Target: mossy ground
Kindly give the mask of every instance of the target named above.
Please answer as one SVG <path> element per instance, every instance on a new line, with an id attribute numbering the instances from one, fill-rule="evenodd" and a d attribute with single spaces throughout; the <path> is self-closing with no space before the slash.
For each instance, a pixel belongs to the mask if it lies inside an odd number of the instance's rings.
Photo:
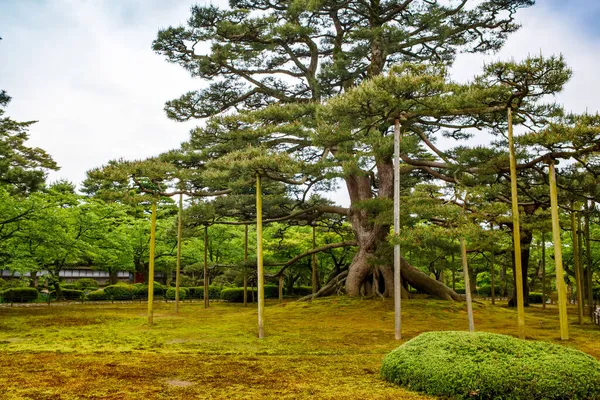
<path id="1" fill-rule="evenodd" d="M 430 399 L 387 383 L 378 376 L 382 357 L 400 344 L 393 339 L 393 302 L 336 297 L 307 303 L 287 302 L 279 305 L 276 301 L 266 302 L 266 339 L 256 339 L 256 307 L 214 302 L 205 310 L 202 303 L 183 303 L 180 314 L 174 314 L 174 303 L 157 302 L 155 306 L 155 326 L 147 328 L 146 303 L 108 304 L 85 304 L 0 308 L 0 386 L 3 399 L 153 399 L 230 398 L 413 399 Z M 403 333 L 405 341 L 425 331 L 438 330 L 466 330 L 468 326 L 464 304 L 432 300 L 415 300 L 403 301 Z M 475 304 L 476 330 L 516 335 L 516 314 L 514 310 L 484 302 Z M 559 343 L 557 310 L 553 307 L 543 310 L 537 306 L 526 309 L 528 338 Z M 578 327 L 574 310 L 570 309 L 571 321 L 571 340 L 563 344 L 577 348 L 600 359 L 600 328 L 588 323 Z"/>

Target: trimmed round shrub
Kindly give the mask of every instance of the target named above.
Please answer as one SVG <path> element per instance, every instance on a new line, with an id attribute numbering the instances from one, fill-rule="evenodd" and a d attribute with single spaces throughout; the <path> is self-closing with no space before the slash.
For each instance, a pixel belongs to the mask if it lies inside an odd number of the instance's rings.
<path id="1" fill-rule="evenodd" d="M 600 301 L 600 286 L 595 286 L 597 287 L 593 287 L 593 298 Z"/>
<path id="2" fill-rule="evenodd" d="M 166 298 L 170 300 L 175 300 L 176 294 L 176 288 L 169 288 L 166 292 Z M 189 292 L 186 288 L 180 287 L 179 290 L 179 299 L 184 301 L 187 297 Z"/>
<path id="3" fill-rule="evenodd" d="M 476 292 L 478 296 L 487 297 L 491 297 L 491 286 L 489 285 L 482 285 L 477 288 Z M 495 291 L 497 295 L 497 288 L 495 288 L 496 289 Z"/>
<path id="4" fill-rule="evenodd" d="M 542 304 L 543 302 L 543 293 L 537 292 L 530 292 L 528 296 L 529 302 L 531 304 Z"/>
<path id="5" fill-rule="evenodd" d="M 243 287 L 237 287 L 233 288 L 224 288 L 221 292 L 221 298 L 222 300 L 230 302 L 243 303 Z M 250 302 L 251 300 L 251 289 L 249 286 L 247 289 L 247 301 Z M 256 288 L 254 292 L 256 296 Z"/>
<path id="6" fill-rule="evenodd" d="M 405 343 L 385 357 L 381 369 L 381 375 L 387 380 L 412 390 L 455 399 L 502 399 L 527 400 L 532 399 L 600 399 L 600 362 L 591 356 L 574 349 L 546 342 L 524 341 L 510 336 L 487 333 L 451 332 L 431 332 L 424 333 Z"/>
<path id="7" fill-rule="evenodd" d="M 99 288 L 98 282 L 95 279 L 91 278 L 83 278 L 78 280 L 75 284 L 75 289 L 84 291 L 89 290 L 95 290 Z"/>
<path id="8" fill-rule="evenodd" d="M 189 297 L 187 298 L 194 299 L 201 299 L 203 298 L 204 288 L 202 287 L 187 287 Z"/>
<path id="9" fill-rule="evenodd" d="M 274 299 L 279 298 L 279 287 L 276 285 L 265 285 L 264 288 L 264 293 L 265 299 Z"/>
<path id="10" fill-rule="evenodd" d="M 112 285 L 104 287 L 104 292 L 107 296 L 108 299 L 115 300 L 132 300 L 134 292 L 132 285 L 120 284 Z"/>
<path id="11" fill-rule="evenodd" d="M 84 295 L 83 291 L 79 290 L 71 289 L 63 289 L 61 290 L 62 294 L 62 298 L 66 300 L 80 300 L 83 296 Z M 50 295 L 55 298 L 56 297 L 55 292 L 51 292 Z"/>
<path id="12" fill-rule="evenodd" d="M 74 290 L 77 289 L 75 284 L 73 283 L 64 283 L 60 284 L 60 286 L 62 289 Z"/>
<path id="13" fill-rule="evenodd" d="M 89 293 L 86 295 L 86 299 L 90 301 L 101 301 L 108 300 L 108 296 L 107 295 L 104 291 L 103 289 L 98 289 L 100 290 L 93 291 Z"/>
<path id="14" fill-rule="evenodd" d="M 1 297 L 7 302 L 24 303 L 33 301 L 37 299 L 39 294 L 37 289 L 29 287 L 17 287 L 15 288 L 10 288 L 2 292 Z"/>

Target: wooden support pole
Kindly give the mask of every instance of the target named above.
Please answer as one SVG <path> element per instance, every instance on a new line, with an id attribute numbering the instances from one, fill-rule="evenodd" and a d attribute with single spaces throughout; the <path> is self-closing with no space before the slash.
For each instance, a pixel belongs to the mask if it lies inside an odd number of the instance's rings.
<path id="1" fill-rule="evenodd" d="M 578 219 L 574 210 L 572 210 L 570 214 L 571 224 L 573 257 L 576 282 L 576 293 L 578 312 L 578 322 L 580 325 L 583 324 L 583 302 L 582 279 L 580 271 L 580 263 L 579 254 L 580 256 L 579 242 L 576 219 Z"/>
<path id="2" fill-rule="evenodd" d="M 402 336 L 401 333 L 401 251 L 399 242 L 400 228 L 400 140 L 400 132 L 401 130 L 399 118 L 395 120 L 394 143 L 394 235 L 396 241 L 394 245 L 394 283 L 395 339 L 400 340 Z"/>
<path id="3" fill-rule="evenodd" d="M 244 256 L 243 279 L 243 301 L 244 307 L 247 307 L 247 272 L 248 250 L 248 223 L 243 226 L 245 227 L 244 246 Z"/>
<path id="4" fill-rule="evenodd" d="M 587 288 L 588 308 L 588 312 L 590 317 L 593 322 L 595 317 L 593 315 L 594 311 L 593 286 L 591 249 L 590 224 L 590 220 L 589 213 L 591 208 L 586 200 L 586 212 L 584 216 L 584 233 L 586 245 L 586 274 Z"/>
<path id="5" fill-rule="evenodd" d="M 263 267 L 262 230 L 262 199 L 261 178 L 260 174 L 256 174 L 256 200 L 257 234 L 257 249 L 256 254 L 257 258 L 258 302 L 258 335 L 259 339 L 264 338 L 264 275 Z"/>
<path id="6" fill-rule="evenodd" d="M 516 167 L 516 159 L 513 132 L 512 113 L 512 109 L 508 107 L 508 129 L 509 151 L 511 186 L 512 211 L 513 223 L 513 236 L 515 271 L 517 309 L 518 319 L 518 328 L 519 338 L 525 339 L 525 317 L 524 312 L 523 279 L 522 268 L 520 234 L 520 225 L 517 182 Z"/>
<path id="7" fill-rule="evenodd" d="M 474 321 L 472 304 L 472 300 L 470 284 L 470 280 L 468 268 L 466 245 L 465 241 L 463 237 L 460 238 L 461 255 L 462 263 L 465 285 L 465 291 L 467 303 L 468 316 L 469 326 L 469 332 L 475 332 Z"/>
<path id="8" fill-rule="evenodd" d="M 209 307 L 209 291 L 208 260 L 208 226 L 205 225 L 204 228 L 204 307 L 207 308 Z"/>
<path id="9" fill-rule="evenodd" d="M 153 312 L 154 278 L 155 237 L 156 229 L 156 203 L 157 202 L 153 201 L 151 210 L 151 222 L 149 258 L 148 288 L 148 325 L 151 326 L 153 325 Z"/>
<path id="10" fill-rule="evenodd" d="M 558 295 L 559 316 L 561 340 L 569 340 L 569 332 L 567 310 L 567 302 L 566 287 L 564 279 L 564 272 L 562 262 L 561 231 L 559 219 L 556 179 L 556 174 L 554 160 L 549 163 L 549 176 L 550 192 L 553 238 L 555 260 L 556 284 Z"/>
<path id="11" fill-rule="evenodd" d="M 175 313 L 179 313 L 179 305 L 180 297 L 179 293 L 180 287 L 180 281 L 181 259 L 182 233 L 182 215 L 183 209 L 182 202 L 183 204 L 182 194 L 180 194 L 179 201 L 178 225 L 177 236 L 177 247 L 176 270 L 176 281 L 175 304 Z"/>
<path id="12" fill-rule="evenodd" d="M 492 305 L 495 305 L 495 247 L 494 242 L 492 242 L 491 257 L 491 299 Z M 493 230 L 494 226 L 492 221 L 490 224 L 490 229 L 493 234 Z M 492 239 L 493 241 L 493 236 Z"/>
<path id="13" fill-rule="evenodd" d="M 541 260 L 542 264 L 542 304 L 543 309 L 546 309 L 547 294 L 546 285 L 546 256 L 545 251 L 546 249 L 545 232 L 542 232 L 541 238 L 542 244 L 541 242 L 542 258 Z"/>
<path id="14" fill-rule="evenodd" d="M 311 261 L 312 267 L 311 279 L 312 287 L 312 294 L 314 298 L 318 290 L 318 281 L 317 258 L 317 254 L 313 252 Z M 313 222 L 312 227 L 312 248 L 315 249 L 316 247 L 316 228 Z"/>

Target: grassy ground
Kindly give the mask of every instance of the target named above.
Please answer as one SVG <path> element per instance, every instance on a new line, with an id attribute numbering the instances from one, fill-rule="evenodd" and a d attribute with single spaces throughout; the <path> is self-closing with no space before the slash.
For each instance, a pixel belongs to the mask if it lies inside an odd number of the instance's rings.
<path id="1" fill-rule="evenodd" d="M 266 303 L 266 339 L 256 340 L 256 309 L 235 304 L 213 303 L 207 311 L 201 303 L 184 303 L 179 314 L 174 314 L 174 303 L 156 303 L 155 324 L 151 329 L 146 326 L 146 303 L 97 304 L 0 308 L 0 386 L 2 399 L 155 399 L 230 398 L 333 399 L 427 399 L 431 398 L 386 383 L 379 378 L 380 362 L 384 355 L 399 344 L 393 340 L 393 302 L 336 297 L 308 303 Z M 466 305 L 433 300 L 403 301 L 403 333 L 405 341 L 426 330 L 467 330 Z M 516 335 L 516 315 L 514 310 L 485 303 L 475 304 L 475 321 L 477 330 Z M 551 307 L 544 311 L 539 306 L 526 309 L 527 334 L 532 339 L 559 342 L 557 309 Z M 581 327 L 575 324 L 574 310 L 569 310 L 571 317 L 571 340 L 565 343 L 600 358 L 600 328 L 587 324 Z"/>

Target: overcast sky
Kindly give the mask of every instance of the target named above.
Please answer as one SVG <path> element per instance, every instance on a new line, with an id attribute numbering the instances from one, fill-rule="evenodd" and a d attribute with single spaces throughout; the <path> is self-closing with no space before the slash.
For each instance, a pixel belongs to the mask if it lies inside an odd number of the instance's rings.
<path id="1" fill-rule="evenodd" d="M 150 49 L 159 28 L 185 23 L 192 0 L 0 0 L 0 86 L 14 98 L 8 109 L 8 115 L 17 120 L 39 120 L 30 130 L 31 144 L 47 150 L 61 166 L 61 171 L 50 173 L 50 180 L 64 178 L 78 184 L 84 179 L 86 171 L 119 157 L 130 159 L 148 157 L 176 147 L 189 136 L 189 131 L 196 123 L 178 123 L 168 120 L 163 111 L 164 102 L 200 86 L 199 82 L 192 80 L 182 68 L 169 64 Z M 574 77 L 558 99 L 568 110 L 597 112 L 600 108 L 600 25 L 600 0 L 539 0 L 537 5 L 518 14 L 524 28 L 511 36 L 503 51 L 493 56 L 463 56 L 456 63 L 453 74 L 456 79 L 466 79 L 478 72 L 484 61 L 510 58 L 521 59 L 530 54 L 563 54 L 574 72 Z M 341 192 L 336 198 L 343 204 L 348 203 Z M 211 0 L 212 5 L 226 4 L 226 0 Z"/>

